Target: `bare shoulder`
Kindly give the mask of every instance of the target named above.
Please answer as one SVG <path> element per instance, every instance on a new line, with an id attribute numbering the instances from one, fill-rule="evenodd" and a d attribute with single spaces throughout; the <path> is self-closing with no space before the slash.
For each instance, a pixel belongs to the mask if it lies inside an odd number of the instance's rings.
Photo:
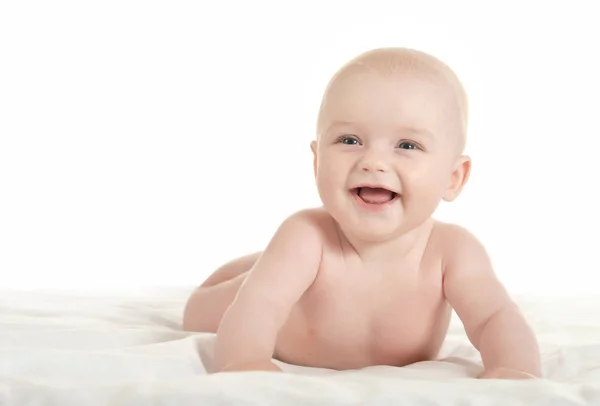
<path id="1" fill-rule="evenodd" d="M 460 268 L 464 269 L 465 265 L 469 263 L 473 264 L 478 263 L 480 264 L 489 262 L 488 254 L 483 243 L 470 231 L 465 227 L 455 224 L 436 221 L 433 232 L 436 245 L 439 249 L 445 269 L 449 269 L 456 268 L 457 263 L 461 265 Z"/>
<path id="2" fill-rule="evenodd" d="M 322 210 L 312 208 L 300 210 L 290 215 L 282 221 L 271 241 L 271 245 L 281 246 L 280 242 L 287 242 L 289 249 L 300 255 L 310 252 L 312 253 L 321 250 L 327 233 L 327 213 Z M 295 246 L 289 246 L 289 244 L 295 244 Z"/>
<path id="3" fill-rule="evenodd" d="M 466 228 L 457 224 L 452 223 L 448 223 L 436 220 L 434 227 L 434 231 L 447 243 L 451 245 L 457 239 L 461 241 L 466 240 L 478 241 L 474 234 Z"/>
<path id="4" fill-rule="evenodd" d="M 287 217 L 282 223 L 281 227 L 288 228 L 310 234 L 314 237 L 319 236 L 324 236 L 328 230 L 331 219 L 330 215 L 323 209 L 317 208 L 310 208 L 306 209 L 303 209 L 296 212 Z"/>
<path id="5" fill-rule="evenodd" d="M 319 214 L 310 209 L 296 212 L 290 215 L 282 221 L 264 250 L 250 271 L 238 295 L 242 298 L 261 296 L 280 306 L 286 305 L 297 300 L 313 281 L 319 269 L 323 250 L 323 233 Z"/>

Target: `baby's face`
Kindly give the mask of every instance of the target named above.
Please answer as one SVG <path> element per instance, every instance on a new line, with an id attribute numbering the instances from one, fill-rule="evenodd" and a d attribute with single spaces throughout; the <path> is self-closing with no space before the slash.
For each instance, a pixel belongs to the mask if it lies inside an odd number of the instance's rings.
<path id="1" fill-rule="evenodd" d="M 441 199 L 451 200 L 454 196 L 452 190 L 456 176 L 455 170 L 460 157 L 457 146 L 460 141 L 455 129 L 456 111 L 453 107 L 452 94 L 439 83 L 411 73 L 384 75 L 369 71 L 350 73 L 341 79 L 329 90 L 323 110 L 318 140 L 312 144 L 315 155 L 315 171 L 318 190 L 324 206 L 339 223 L 344 230 L 369 240 L 388 238 L 411 229 L 431 216 Z"/>

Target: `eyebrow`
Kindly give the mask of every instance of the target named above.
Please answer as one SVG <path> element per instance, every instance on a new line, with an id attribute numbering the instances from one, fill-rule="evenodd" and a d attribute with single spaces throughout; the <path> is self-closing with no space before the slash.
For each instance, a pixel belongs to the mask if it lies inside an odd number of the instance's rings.
<path id="1" fill-rule="evenodd" d="M 332 130 L 331 129 L 336 127 L 353 126 L 357 126 L 357 124 L 353 122 L 345 121 L 334 121 L 325 129 L 324 134 L 330 133 L 328 132 Z"/>
<path id="2" fill-rule="evenodd" d="M 401 131 L 405 131 L 413 134 L 417 134 L 422 135 L 428 138 L 434 138 L 434 134 L 430 131 L 424 128 L 406 127 L 401 127 Z"/>

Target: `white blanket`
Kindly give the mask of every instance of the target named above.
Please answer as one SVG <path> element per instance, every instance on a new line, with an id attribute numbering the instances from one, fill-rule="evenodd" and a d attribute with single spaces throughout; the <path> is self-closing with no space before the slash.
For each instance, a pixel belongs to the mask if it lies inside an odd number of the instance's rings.
<path id="1" fill-rule="evenodd" d="M 227 404 L 336 405 L 340 404 L 399 405 L 600 405 L 600 297 L 531 299 L 519 301 L 538 334 L 542 350 L 545 379 L 534 381 L 501 381 L 472 379 L 481 369 L 481 358 L 468 342 L 456 317 L 438 361 L 418 363 L 404 368 L 376 367 L 355 371 L 340 372 L 296 367 L 279 363 L 288 374 L 262 372 L 208 375 L 203 366 L 210 358 L 214 335 L 182 332 L 180 328 L 182 309 L 190 289 L 160 289 L 136 294 L 122 293 L 91 295 L 46 292 L 0 291 L 0 405 L 59 405 L 63 406 L 128 405 L 222 405 Z"/>

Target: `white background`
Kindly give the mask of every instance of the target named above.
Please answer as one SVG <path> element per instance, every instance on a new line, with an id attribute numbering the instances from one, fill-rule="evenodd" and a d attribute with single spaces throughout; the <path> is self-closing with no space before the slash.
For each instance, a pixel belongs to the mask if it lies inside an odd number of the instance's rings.
<path id="1" fill-rule="evenodd" d="M 487 246 L 499 275 L 513 293 L 573 294 L 600 292 L 598 259 L 600 218 L 597 200 L 599 157 L 600 32 L 594 2 L 439 2 L 412 1 L 314 2 L 184 2 L 164 1 L 40 2 L 14 1 L 0 4 L 0 284 L 5 287 L 113 288 L 152 285 L 196 285 L 225 260 L 262 248 L 282 219 L 299 209 L 320 204 L 313 182 L 310 148 L 320 96 L 331 75 L 348 59 L 368 49 L 383 46 L 407 46 L 430 52 L 449 63 L 460 75 L 470 95 L 471 117 L 468 152 L 473 158 L 473 175 L 463 195 L 454 203 L 441 206 L 436 217 L 468 226 Z"/>

